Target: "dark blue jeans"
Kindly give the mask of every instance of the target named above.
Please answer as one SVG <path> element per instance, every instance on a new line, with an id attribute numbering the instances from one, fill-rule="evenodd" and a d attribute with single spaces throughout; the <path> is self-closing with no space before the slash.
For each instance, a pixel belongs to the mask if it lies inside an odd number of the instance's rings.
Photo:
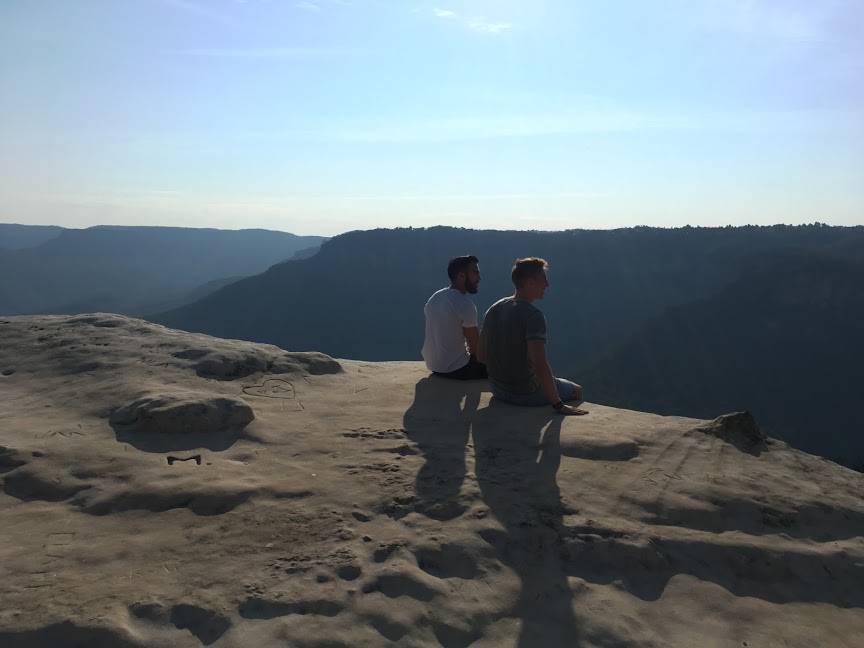
<path id="1" fill-rule="evenodd" d="M 542 389 L 529 394 L 520 394 L 509 392 L 500 388 L 490 381 L 492 394 L 500 400 L 516 405 L 525 406 L 536 406 L 549 405 L 553 404 Z M 564 379 L 558 378 L 554 378 L 556 386 L 560 399 L 564 401 L 574 400 L 576 392 L 576 384 Z"/>

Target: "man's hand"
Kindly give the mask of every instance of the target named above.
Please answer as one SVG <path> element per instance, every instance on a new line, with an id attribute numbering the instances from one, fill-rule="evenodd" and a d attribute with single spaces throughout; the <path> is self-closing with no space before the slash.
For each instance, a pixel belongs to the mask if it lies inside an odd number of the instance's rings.
<path id="1" fill-rule="evenodd" d="M 481 362 L 485 362 L 479 358 L 480 337 L 477 326 L 473 327 L 463 327 L 463 333 L 466 340 L 469 351 L 469 354 L 474 356 Z"/>
<path id="2" fill-rule="evenodd" d="M 589 412 L 585 410 L 567 405 L 562 405 L 564 406 L 557 410 L 559 414 L 566 415 L 587 415 Z"/>

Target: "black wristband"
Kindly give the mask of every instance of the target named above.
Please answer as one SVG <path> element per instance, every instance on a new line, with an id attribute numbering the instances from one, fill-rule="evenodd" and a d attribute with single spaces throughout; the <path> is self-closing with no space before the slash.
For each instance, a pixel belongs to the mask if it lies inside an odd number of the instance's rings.
<path id="1" fill-rule="evenodd" d="M 552 405 L 552 406 L 554 410 L 559 411 L 564 408 L 564 402 L 560 399 L 558 402 Z"/>

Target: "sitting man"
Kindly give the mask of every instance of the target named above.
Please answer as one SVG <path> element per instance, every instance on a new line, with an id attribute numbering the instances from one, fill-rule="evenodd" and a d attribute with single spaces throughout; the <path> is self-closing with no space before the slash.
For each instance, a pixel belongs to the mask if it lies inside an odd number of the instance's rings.
<path id="1" fill-rule="evenodd" d="M 539 258 L 524 258 L 516 261 L 511 273 L 511 278 L 515 286 L 515 294 L 493 304 L 486 313 L 478 351 L 478 360 L 487 364 L 492 393 L 496 398 L 512 404 L 531 406 L 550 405 L 559 413 L 569 415 L 584 415 L 588 411 L 563 404 L 565 400 L 581 401 L 583 397 L 582 387 L 569 381 L 554 377 L 546 357 L 546 321 L 543 313 L 531 303 L 543 299 L 545 289 L 549 286 L 546 261 Z"/>
<path id="2" fill-rule="evenodd" d="M 476 306 L 465 294 L 476 294 L 480 278 L 477 256 L 461 256 L 450 260 L 447 270 L 451 285 L 434 293 L 423 308 L 426 318 L 425 337 L 422 354 L 428 368 L 438 376 L 462 380 L 487 378 L 486 366 L 476 361 L 477 344 L 479 340 Z"/>

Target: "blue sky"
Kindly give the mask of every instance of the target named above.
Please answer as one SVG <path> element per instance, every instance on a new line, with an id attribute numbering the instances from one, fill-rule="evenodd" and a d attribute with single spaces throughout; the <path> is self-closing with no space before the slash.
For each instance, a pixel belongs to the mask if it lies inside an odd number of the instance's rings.
<path id="1" fill-rule="evenodd" d="M 841 225 L 864 224 L 864 3 L 859 0 L 597 0 L 436 0 L 429 2 L 358 0 L 4 0 L 0 5 L 0 221 L 80 227 L 108 223 L 234 228 L 259 227 L 322 235 L 375 227 L 448 225 L 506 229 L 548 229 L 823 222 Z"/>

